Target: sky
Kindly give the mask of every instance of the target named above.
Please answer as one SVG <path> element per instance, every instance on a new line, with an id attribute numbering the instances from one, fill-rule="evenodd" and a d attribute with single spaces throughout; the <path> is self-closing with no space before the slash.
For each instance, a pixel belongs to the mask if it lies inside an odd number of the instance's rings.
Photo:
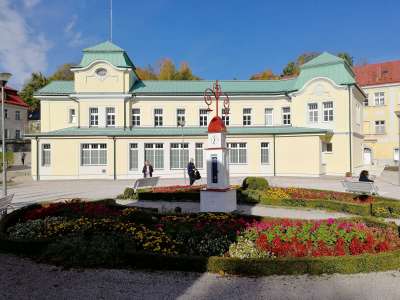
<path id="1" fill-rule="evenodd" d="M 346 51 L 352 55 L 356 63 L 370 63 L 400 59 L 400 24 L 399 20 L 400 1 L 382 0 L 337 0 L 333 1 L 315 0 L 249 0 L 245 1 L 229 0 L 113 0 L 113 42 L 127 51 L 136 66 L 157 65 L 162 58 L 170 58 L 177 64 L 183 61 L 189 63 L 193 73 L 204 79 L 247 79 L 253 74 L 269 68 L 279 74 L 288 61 L 295 60 L 298 55 L 312 51 L 336 53 Z M 110 0 L 0 0 L 0 72 L 7 71 L 13 73 L 10 84 L 20 89 L 32 72 L 40 72 L 49 75 L 60 65 L 66 63 L 79 63 L 84 48 L 110 39 Z"/>

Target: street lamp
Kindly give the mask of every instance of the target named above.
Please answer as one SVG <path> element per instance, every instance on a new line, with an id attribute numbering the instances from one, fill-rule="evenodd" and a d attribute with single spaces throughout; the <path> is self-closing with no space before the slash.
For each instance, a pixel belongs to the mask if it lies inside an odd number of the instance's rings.
<path id="1" fill-rule="evenodd" d="M 6 174 L 6 168 L 7 168 L 5 160 L 6 153 L 5 136 L 5 114 L 4 116 L 5 111 L 4 106 L 5 98 L 5 94 L 4 89 L 6 84 L 12 75 L 11 73 L 0 73 L 1 98 L 1 117 L 2 141 L 2 179 L 3 195 L 5 196 L 7 195 Z"/>
<path id="2" fill-rule="evenodd" d="M 184 150 L 184 131 L 183 129 L 185 125 L 185 120 L 181 119 L 178 122 L 178 126 L 180 126 L 182 130 L 181 132 L 182 134 L 181 152 L 181 156 L 182 162 L 183 160 L 184 154 L 183 156 Z M 183 167 L 183 171 L 184 181 L 184 185 L 186 185 L 186 169 L 184 164 Z"/>
<path id="3" fill-rule="evenodd" d="M 400 184 L 400 111 L 396 111 L 395 113 L 399 120 L 399 137 L 398 154 L 398 178 L 399 176 L 398 180 L 399 186 Z"/>

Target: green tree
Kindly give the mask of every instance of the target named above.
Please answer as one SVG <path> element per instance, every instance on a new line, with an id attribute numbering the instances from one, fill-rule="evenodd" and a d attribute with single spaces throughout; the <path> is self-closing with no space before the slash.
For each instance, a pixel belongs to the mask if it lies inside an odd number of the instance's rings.
<path id="1" fill-rule="evenodd" d="M 56 71 L 49 77 L 49 81 L 56 80 L 68 80 L 66 81 L 74 80 L 74 75 L 72 71 L 71 72 L 71 67 L 75 65 L 71 63 L 66 63 L 68 64 L 64 64 L 58 67 Z"/>
<path id="2" fill-rule="evenodd" d="M 353 58 L 349 53 L 345 52 L 341 52 L 337 54 L 337 56 L 343 59 L 351 66 L 353 66 Z"/>
<path id="3" fill-rule="evenodd" d="M 31 74 L 31 78 L 26 82 L 19 94 L 23 99 L 30 107 L 31 111 L 35 111 L 39 110 L 39 100 L 33 97 L 33 96 L 35 92 L 49 83 L 49 81 L 42 73 L 38 72 L 39 73 L 33 73 Z"/>
<path id="4" fill-rule="evenodd" d="M 299 67 L 295 62 L 291 61 L 285 67 L 282 72 L 282 76 L 284 77 L 298 75 L 299 73 Z"/>

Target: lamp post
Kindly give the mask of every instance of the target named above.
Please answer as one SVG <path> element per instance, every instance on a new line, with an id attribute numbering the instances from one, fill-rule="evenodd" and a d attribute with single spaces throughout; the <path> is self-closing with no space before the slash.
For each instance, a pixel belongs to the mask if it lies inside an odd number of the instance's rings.
<path id="1" fill-rule="evenodd" d="M 6 169 L 7 169 L 5 157 L 6 153 L 5 136 L 5 114 L 4 116 L 5 111 L 4 106 L 5 98 L 5 94 L 4 89 L 6 84 L 12 75 L 13 74 L 7 73 L 0 73 L 1 98 L 1 114 L 2 144 L 2 181 L 3 195 L 6 196 L 7 194 L 6 173 Z"/>
<path id="2" fill-rule="evenodd" d="M 182 155 L 181 159 L 183 160 L 184 146 L 184 131 L 183 129 L 185 125 L 185 121 L 181 119 L 180 121 L 179 119 L 178 126 L 182 127 L 181 128 L 182 137 L 181 150 L 181 155 Z M 183 171 L 184 185 L 186 185 L 186 169 L 184 164 L 183 166 Z"/>
<path id="3" fill-rule="evenodd" d="M 396 111 L 395 113 L 399 120 L 399 137 L 398 154 L 398 178 L 399 176 L 398 180 L 398 184 L 400 185 L 400 111 Z"/>

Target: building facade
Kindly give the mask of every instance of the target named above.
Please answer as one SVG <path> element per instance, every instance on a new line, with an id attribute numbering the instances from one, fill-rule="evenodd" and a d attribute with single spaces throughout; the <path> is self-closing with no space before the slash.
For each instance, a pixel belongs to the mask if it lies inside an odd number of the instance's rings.
<path id="1" fill-rule="evenodd" d="M 84 179 L 89 178 L 122 179 L 142 177 L 143 162 L 148 159 L 155 169 L 154 176 L 169 177 L 183 177 L 188 159 L 193 158 L 198 169 L 205 172 L 205 151 L 207 136 L 207 126 L 216 111 L 209 111 L 203 97 L 204 89 L 213 87 L 214 81 L 143 81 L 135 74 L 135 66 L 124 50 L 108 41 L 84 50 L 81 63 L 72 69 L 75 81 L 54 81 L 36 93 L 41 103 L 41 132 L 30 135 L 32 142 L 32 175 L 34 179 Z M 262 81 L 244 80 L 226 80 L 219 81 L 223 91 L 229 95 L 230 101 L 229 115 L 221 107 L 219 112 L 228 128 L 227 140 L 229 151 L 229 166 L 231 176 L 319 176 L 323 174 L 342 175 L 351 171 L 363 164 L 362 149 L 363 101 L 365 96 L 357 84 L 352 70 L 345 61 L 328 53 L 324 53 L 302 66 L 299 77 L 282 80 Z M 184 121 L 185 126 L 179 126 Z"/>
<path id="2" fill-rule="evenodd" d="M 9 87 L 5 87 L 5 108 L 4 112 L 5 122 L 5 129 L 4 131 L 6 143 L 6 147 L 7 151 L 11 151 L 16 152 L 30 150 L 23 138 L 27 127 L 28 117 L 27 118 L 29 106 L 20 98 L 16 90 Z M 2 112 L 0 109 L 0 118 Z M 0 136 L 2 134 L 0 129 Z"/>
<path id="3" fill-rule="evenodd" d="M 369 165 L 373 164 L 380 165 L 393 165 L 398 163 L 399 157 L 399 121 L 395 114 L 396 111 L 400 111 L 400 61 L 392 61 L 387 62 L 354 67 L 357 81 L 364 91 L 366 95 L 366 99 L 364 103 L 364 117 L 363 130 L 365 137 L 363 149 L 363 156 L 364 164 Z"/>

